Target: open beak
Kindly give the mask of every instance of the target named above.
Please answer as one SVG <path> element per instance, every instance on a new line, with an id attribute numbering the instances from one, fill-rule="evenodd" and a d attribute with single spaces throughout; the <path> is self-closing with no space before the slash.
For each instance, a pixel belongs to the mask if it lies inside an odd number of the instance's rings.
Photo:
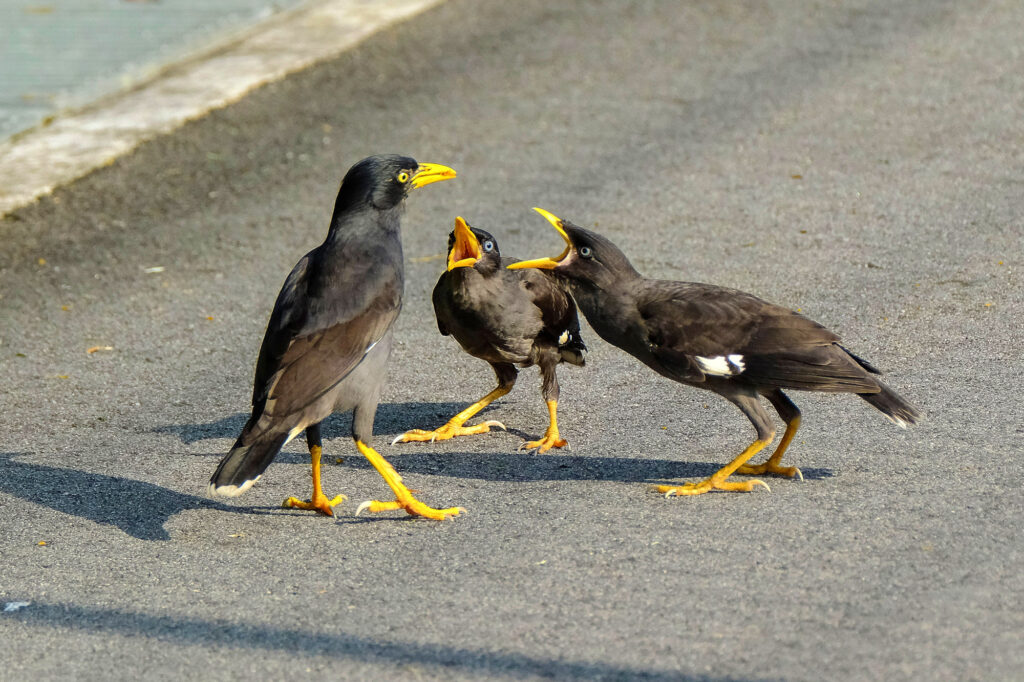
<path id="1" fill-rule="evenodd" d="M 448 256 L 447 271 L 462 267 L 472 267 L 482 256 L 480 245 L 478 240 L 462 217 L 456 217 L 454 230 L 455 242 Z"/>
<path id="2" fill-rule="evenodd" d="M 563 226 L 563 221 L 549 212 L 541 208 L 534 207 L 534 210 L 544 217 L 558 232 L 566 242 L 566 247 L 558 257 L 553 259 L 548 257 L 518 262 L 508 265 L 508 269 L 523 269 L 528 268 L 549 269 L 553 269 L 562 263 L 569 254 L 572 249 L 572 243 Z"/>
<path id="3" fill-rule="evenodd" d="M 440 164 L 422 163 L 418 167 L 411 180 L 412 187 L 418 188 L 431 183 L 456 178 L 456 171 Z"/>

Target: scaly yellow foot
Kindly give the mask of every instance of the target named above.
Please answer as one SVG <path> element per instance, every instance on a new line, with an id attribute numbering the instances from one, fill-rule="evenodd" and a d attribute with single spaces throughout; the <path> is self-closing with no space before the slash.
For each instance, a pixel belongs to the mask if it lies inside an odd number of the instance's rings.
<path id="1" fill-rule="evenodd" d="M 735 473 L 756 475 L 773 474 L 788 477 L 798 476 L 803 482 L 802 472 L 796 467 L 786 467 L 780 466 L 781 459 L 792 441 L 800 425 L 801 419 L 798 415 L 788 421 L 786 430 L 777 448 L 767 461 L 759 465 L 744 464 L 737 469 Z"/>
<path id="2" fill-rule="evenodd" d="M 759 465 L 744 465 L 738 468 L 735 473 L 749 475 L 758 475 L 771 474 L 788 477 L 799 477 L 802 482 L 804 480 L 800 469 L 796 467 L 783 467 L 776 464 L 769 460 Z"/>
<path id="3" fill-rule="evenodd" d="M 433 431 L 414 429 L 406 432 L 397 437 L 391 442 L 392 446 L 398 442 L 447 440 L 457 436 L 483 434 L 489 431 L 492 425 L 507 430 L 503 423 L 492 420 L 468 427 L 464 426 L 465 422 L 482 410 L 495 400 L 505 395 L 511 390 L 511 386 L 498 386 L 482 398 L 451 418 L 446 424 Z"/>
<path id="4" fill-rule="evenodd" d="M 544 453 L 553 447 L 562 448 L 568 445 L 567 441 L 560 437 L 557 422 L 557 401 L 553 400 L 547 402 L 549 414 L 549 425 L 543 437 L 538 440 L 525 442 L 517 449 L 521 450 L 524 449 L 531 450 L 536 449 L 540 453 Z"/>
<path id="5" fill-rule="evenodd" d="M 321 514 L 328 516 L 333 516 L 333 507 L 337 506 L 347 499 L 345 495 L 340 494 L 330 499 L 322 494 L 315 497 L 311 500 L 303 501 L 295 497 L 289 497 L 282 503 L 282 507 L 316 511 Z"/>
<path id="6" fill-rule="evenodd" d="M 420 502 L 410 495 L 401 501 L 397 499 L 393 501 L 385 502 L 374 500 L 362 502 L 356 510 L 356 517 L 364 511 L 373 513 L 403 509 L 410 515 L 442 521 L 451 516 L 456 516 L 461 513 L 465 513 L 465 509 L 461 507 L 455 507 L 444 509 L 434 509 Z"/>
<path id="7" fill-rule="evenodd" d="M 537 453 L 543 453 L 554 447 L 559 448 L 566 447 L 568 444 L 566 440 L 559 437 L 557 429 L 552 433 L 549 431 L 539 440 L 524 442 L 518 449 L 525 449 L 530 450 L 537 449 Z"/>
<path id="8" fill-rule="evenodd" d="M 396 499 L 392 501 L 384 502 L 375 500 L 364 502 L 357 507 L 356 516 L 366 509 L 373 513 L 384 511 L 403 509 L 410 515 L 423 517 L 441 521 L 450 516 L 455 516 L 466 511 L 461 507 L 455 507 L 444 509 L 435 509 L 424 504 L 415 498 L 412 493 L 402 482 L 402 478 L 386 460 L 372 448 L 357 439 L 356 444 L 360 452 L 366 457 L 392 490 Z"/>
<path id="9" fill-rule="evenodd" d="M 761 485 L 770 491 L 769 485 L 760 480 L 756 479 L 748 481 L 714 481 L 713 477 L 697 483 L 686 483 L 678 486 L 664 485 L 656 486 L 657 491 L 667 497 L 703 494 L 713 489 L 717 489 L 729 491 L 740 491 L 749 492 L 757 485 Z"/>
<path id="10" fill-rule="evenodd" d="M 401 442 L 444 441 L 458 436 L 475 435 L 489 432 L 492 426 L 507 430 L 504 424 L 495 420 L 491 420 L 472 426 L 462 426 L 451 421 L 433 431 L 418 429 L 412 429 L 398 436 L 392 441 L 392 445 Z"/>
<path id="11" fill-rule="evenodd" d="M 293 497 L 289 497 L 282 503 L 282 507 L 308 510 L 312 510 L 327 516 L 333 516 L 333 507 L 339 504 L 347 498 L 343 495 L 338 495 L 330 499 L 326 497 L 322 491 L 321 482 L 321 464 L 322 448 L 318 445 L 313 445 L 309 447 L 311 459 L 311 472 L 313 488 L 311 499 L 306 501 Z"/>
<path id="12" fill-rule="evenodd" d="M 771 436 L 763 440 L 756 440 L 731 462 L 703 481 L 696 483 L 686 483 L 678 486 L 666 485 L 657 485 L 656 489 L 667 497 L 702 494 L 714 489 L 749 492 L 757 485 L 763 486 L 770 491 L 769 485 L 758 479 L 743 481 L 728 481 L 729 476 L 736 472 L 753 456 L 771 442 Z"/>

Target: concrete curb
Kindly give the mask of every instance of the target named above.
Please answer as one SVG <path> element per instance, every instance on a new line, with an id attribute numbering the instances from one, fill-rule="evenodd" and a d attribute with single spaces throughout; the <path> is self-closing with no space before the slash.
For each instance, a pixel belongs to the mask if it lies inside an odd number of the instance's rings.
<path id="1" fill-rule="evenodd" d="M 381 29 L 439 4 L 444 0 L 319 0 L 273 16 L 203 53 L 165 67 L 154 78 L 126 92 L 113 95 L 0 142 L 0 217 L 23 205 L 114 160 L 148 139 L 171 131 L 190 120 L 240 99 L 252 89 L 337 55 Z"/>

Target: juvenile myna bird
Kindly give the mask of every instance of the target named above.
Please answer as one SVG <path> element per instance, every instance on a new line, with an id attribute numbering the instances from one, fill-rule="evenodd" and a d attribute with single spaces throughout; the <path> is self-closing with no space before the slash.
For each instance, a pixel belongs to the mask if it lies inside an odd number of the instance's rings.
<path id="1" fill-rule="evenodd" d="M 875 377 L 880 371 L 840 345 L 838 336 L 802 315 L 738 290 L 704 284 L 646 279 L 635 270 L 624 254 L 610 240 L 536 208 L 555 228 L 568 244 L 560 256 L 513 263 L 510 268 L 546 268 L 564 281 L 593 329 L 607 342 L 621 348 L 663 376 L 688 385 L 713 391 L 737 406 L 753 424 L 758 438 L 731 462 L 703 482 L 657 488 L 667 495 L 694 495 L 717 489 L 748 491 L 758 484 L 767 487 L 761 480 L 728 481 L 730 474 L 775 474 L 791 477 L 800 473 L 795 467 L 783 467 L 780 463 L 800 424 L 800 411 L 781 389 L 856 393 L 900 427 L 917 422 L 919 411 Z M 751 465 L 745 463 L 774 440 L 775 430 L 759 398 L 766 397 L 787 425 L 776 451 L 763 464 Z"/>
<path id="2" fill-rule="evenodd" d="M 454 231 L 449 235 L 447 269 L 439 278 L 431 296 L 440 333 L 453 336 L 467 353 L 488 362 L 494 370 L 499 384 L 496 388 L 434 431 L 414 429 L 396 438 L 394 442 L 446 440 L 458 436 L 485 433 L 493 426 L 506 427 L 496 420 L 465 427 L 464 423 L 492 402 L 508 393 L 516 383 L 517 367 L 539 366 L 542 377 L 542 394 L 549 410 L 549 426 L 541 439 L 524 443 L 522 447 L 544 452 L 553 447 L 565 447 L 566 441 L 560 437 L 557 422 L 557 406 L 559 394 L 556 366 L 563 361 L 582 367 L 586 348 L 581 338 L 576 306 L 555 277 L 543 270 L 522 270 L 513 272 L 505 268 L 517 260 L 501 257 L 497 242 L 489 232 L 469 226 L 462 217 L 456 217 Z"/>
<path id="3" fill-rule="evenodd" d="M 344 496 L 329 498 L 322 492 L 320 474 L 322 448 L 320 422 L 332 413 L 353 410 L 352 433 L 357 448 L 388 483 L 397 498 L 390 502 L 365 502 L 358 510 L 404 509 L 410 514 L 439 519 L 459 513 L 459 508 L 433 509 L 416 500 L 389 463 L 370 446 L 375 413 L 392 344 L 392 327 L 401 307 L 404 279 L 400 216 L 406 196 L 414 188 L 455 177 L 453 169 L 435 164 L 420 164 L 411 158 L 393 155 L 367 157 L 352 167 L 341 183 L 326 241 L 301 259 L 288 276 L 278 296 L 261 347 L 255 373 L 252 414 L 230 452 L 221 461 L 211 480 L 211 490 L 220 495 L 237 496 L 253 485 L 285 444 L 305 430 L 312 464 L 313 495 L 308 502 L 289 497 L 283 505 L 331 515 Z"/>

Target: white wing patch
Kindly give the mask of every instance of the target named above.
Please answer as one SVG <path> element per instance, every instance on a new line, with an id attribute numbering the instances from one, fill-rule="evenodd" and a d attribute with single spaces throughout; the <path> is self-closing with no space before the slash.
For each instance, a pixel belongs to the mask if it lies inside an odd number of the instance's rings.
<path id="1" fill-rule="evenodd" d="M 570 339 L 570 335 L 567 329 L 566 331 L 561 332 L 563 333 L 559 337 L 557 342 L 559 346 L 565 345 Z"/>
<path id="2" fill-rule="evenodd" d="M 706 374 L 721 376 L 734 376 L 743 372 L 745 368 L 742 354 L 731 354 L 727 356 L 704 357 L 698 356 L 695 358 L 701 370 Z"/>

